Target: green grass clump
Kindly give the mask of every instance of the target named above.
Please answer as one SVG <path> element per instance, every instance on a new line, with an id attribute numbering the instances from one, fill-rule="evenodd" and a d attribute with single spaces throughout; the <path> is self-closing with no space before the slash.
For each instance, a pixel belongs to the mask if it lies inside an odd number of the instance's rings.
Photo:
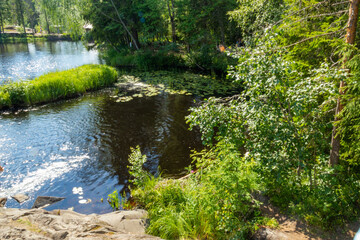
<path id="1" fill-rule="evenodd" d="M 111 86 L 118 79 L 118 73 L 114 68 L 103 65 L 85 65 L 76 68 L 64 71 L 49 73 L 29 81 L 16 82 L 0 86 L 0 109 L 16 107 L 23 107 L 64 99 L 70 98 L 86 92 L 99 89 L 107 86 Z"/>

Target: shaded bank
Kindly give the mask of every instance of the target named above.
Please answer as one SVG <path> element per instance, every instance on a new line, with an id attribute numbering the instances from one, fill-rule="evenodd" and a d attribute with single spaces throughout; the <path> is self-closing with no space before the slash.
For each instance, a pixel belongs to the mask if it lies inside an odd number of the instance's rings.
<path id="1" fill-rule="evenodd" d="M 28 34 L 26 35 L 22 33 L 18 33 L 17 32 L 13 33 L 1 33 L 0 39 L 0 43 L 21 43 L 29 41 L 78 41 L 82 38 L 81 37 L 73 38 L 68 34 Z"/>
<path id="2" fill-rule="evenodd" d="M 114 68 L 103 65 L 86 65 L 72 69 L 66 71 L 49 73 L 34 79 L 35 80 L 18 82 L 2 85 L 0 88 L 0 110 L 15 107 L 25 107 L 38 104 L 55 101 L 61 99 L 66 99 L 71 98 L 92 90 L 96 90 L 105 87 L 110 86 L 116 81 L 118 76 L 117 72 Z"/>

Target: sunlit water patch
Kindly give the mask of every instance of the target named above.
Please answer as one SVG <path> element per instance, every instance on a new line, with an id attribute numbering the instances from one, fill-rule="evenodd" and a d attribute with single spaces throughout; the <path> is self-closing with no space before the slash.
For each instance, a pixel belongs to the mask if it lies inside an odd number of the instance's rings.
<path id="1" fill-rule="evenodd" d="M 70 42 L 66 41 L 58 42 L 49 42 L 37 41 L 39 42 L 19 43 L 14 43 L 0 44 L 0 83 L 7 80 L 32 79 L 46 73 L 56 71 L 65 70 L 86 64 L 96 64 L 100 63 L 99 55 L 97 50 L 92 50 L 88 51 L 81 42 Z"/>

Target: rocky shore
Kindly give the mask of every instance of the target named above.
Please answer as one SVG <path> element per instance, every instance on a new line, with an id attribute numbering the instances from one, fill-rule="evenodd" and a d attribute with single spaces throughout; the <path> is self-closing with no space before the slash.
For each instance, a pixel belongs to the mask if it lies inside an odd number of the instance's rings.
<path id="1" fill-rule="evenodd" d="M 81 214 L 68 210 L 61 210 L 47 211 L 43 209 L 16 209 L 0 208 L 0 239 L 19 239 L 34 240 L 51 239 L 55 240 L 68 239 L 114 239 L 135 240 L 140 239 L 145 240 L 147 239 L 152 240 L 161 239 L 156 237 L 145 234 L 145 229 L 147 216 L 147 212 L 143 210 L 123 211 L 119 211 L 101 215 L 94 214 L 88 215 Z"/>

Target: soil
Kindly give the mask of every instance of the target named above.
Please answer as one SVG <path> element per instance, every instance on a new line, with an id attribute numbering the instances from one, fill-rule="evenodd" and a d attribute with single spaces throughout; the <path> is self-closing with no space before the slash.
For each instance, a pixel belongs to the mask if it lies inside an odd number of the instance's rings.
<path id="1" fill-rule="evenodd" d="M 262 197 L 261 201 L 263 204 L 261 207 L 261 211 L 265 217 L 274 218 L 278 221 L 279 225 L 278 229 L 262 229 L 258 235 L 260 236 L 255 236 L 255 239 L 265 239 L 270 240 L 274 239 L 281 240 L 307 240 L 311 239 L 316 240 L 350 240 L 354 239 L 354 237 L 360 226 L 360 222 L 359 221 L 348 224 L 341 228 L 331 231 L 327 231 L 314 226 L 310 226 L 304 222 L 294 217 L 289 216 L 282 213 L 278 208 L 273 206 L 266 198 Z"/>

